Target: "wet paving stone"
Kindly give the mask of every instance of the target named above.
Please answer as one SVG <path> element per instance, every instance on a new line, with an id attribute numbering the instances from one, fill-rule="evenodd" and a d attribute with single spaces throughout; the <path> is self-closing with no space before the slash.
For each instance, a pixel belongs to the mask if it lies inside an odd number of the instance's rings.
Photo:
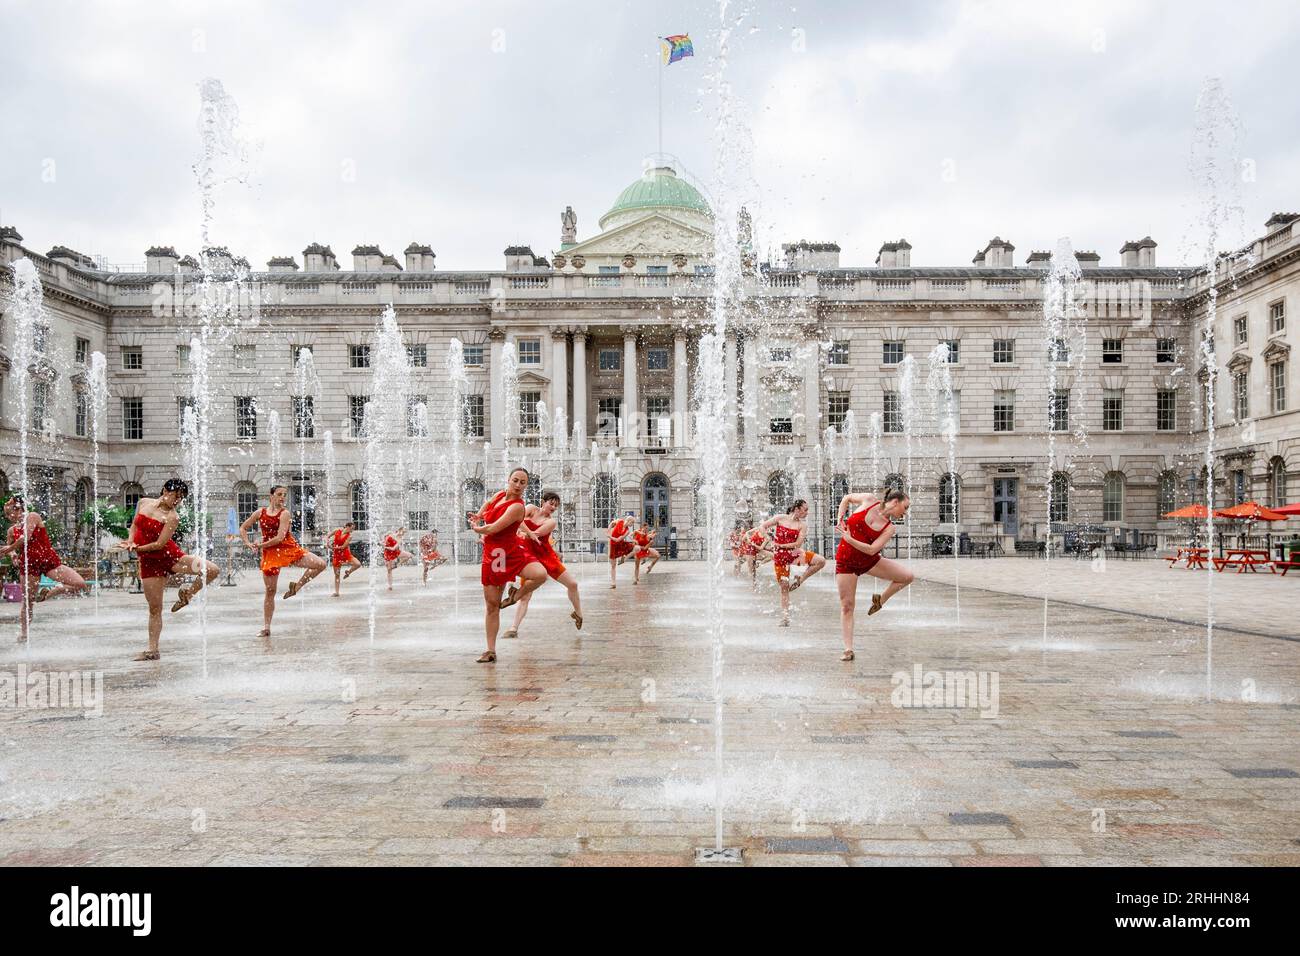
<path id="1" fill-rule="evenodd" d="M 1078 769 L 1078 765 L 1072 761 L 1047 759 L 1037 760 L 1012 760 L 1012 767 L 1023 769 Z"/>
<path id="2" fill-rule="evenodd" d="M 324 759 L 326 763 L 335 764 L 389 765 L 403 763 L 406 759 L 405 755 L 382 754 L 333 754 Z"/>
<path id="3" fill-rule="evenodd" d="M 767 853 L 845 854 L 849 854 L 852 850 L 845 841 L 834 838 L 769 838 L 764 842 Z"/>
<path id="4" fill-rule="evenodd" d="M 548 739 L 558 742 L 585 743 L 613 743 L 618 739 L 615 735 L 593 734 L 563 734 L 561 735 L 553 735 Z"/>
<path id="5" fill-rule="evenodd" d="M 443 807 L 449 809 L 477 808 L 500 809 L 540 809 L 544 807 L 546 802 L 544 798 L 526 797 L 482 796 L 463 796 L 450 799 L 443 803 Z"/>
<path id="6" fill-rule="evenodd" d="M 661 777 L 643 776 L 632 776 L 616 778 L 614 782 L 616 787 L 660 787 L 664 782 L 665 778 Z"/>
<path id="7" fill-rule="evenodd" d="M 689 724 L 710 725 L 713 721 L 708 718 L 668 717 L 659 717 L 657 722 L 661 724 Z"/>
<path id="8" fill-rule="evenodd" d="M 862 744 L 866 743 L 867 739 L 866 735 L 814 735 L 811 739 L 814 744 Z"/>
<path id="9" fill-rule="evenodd" d="M 1245 769 L 1231 769 L 1227 771 L 1234 777 L 1245 779 L 1288 779 L 1300 777 L 1300 773 L 1286 768 L 1247 768 Z"/>
<path id="10" fill-rule="evenodd" d="M 1159 730 L 1121 730 L 1115 732 L 1116 736 L 1129 738 L 1142 739 L 1173 739 L 1180 738 L 1178 734 L 1171 731 Z"/>
<path id="11" fill-rule="evenodd" d="M 953 825 L 996 826 L 994 825 L 1012 826 L 1011 818 L 1003 814 L 992 812 L 954 812 L 948 814 L 948 822 Z"/>

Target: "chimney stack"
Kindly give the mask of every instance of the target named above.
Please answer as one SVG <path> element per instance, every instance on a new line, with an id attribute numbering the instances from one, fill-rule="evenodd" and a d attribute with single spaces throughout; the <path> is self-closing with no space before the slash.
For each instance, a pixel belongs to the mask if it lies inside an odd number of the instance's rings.
<path id="1" fill-rule="evenodd" d="M 339 270 L 335 255 L 329 246 L 316 243 L 312 243 L 303 250 L 304 260 L 304 272 L 331 272 Z"/>
<path id="2" fill-rule="evenodd" d="M 146 251 L 146 271 L 150 274 L 174 274 L 177 270 L 179 258 L 174 248 L 170 246 L 153 246 Z"/>
<path id="3" fill-rule="evenodd" d="M 1002 240 L 996 236 L 986 244 L 983 250 L 979 251 L 972 261 L 976 267 L 997 268 L 1014 268 L 1013 257 L 1014 247 L 1010 242 Z"/>
<path id="4" fill-rule="evenodd" d="M 880 247 L 875 263 L 879 268 L 910 268 L 910 251 L 912 247 L 905 238 L 897 241 L 887 241 Z"/>
<path id="5" fill-rule="evenodd" d="M 435 254 L 430 246 L 413 242 L 405 250 L 406 268 L 407 272 L 431 272 L 435 270 Z"/>
<path id="6" fill-rule="evenodd" d="M 295 260 L 292 256 L 272 257 L 267 263 L 268 271 L 273 272 L 294 272 L 298 271 L 298 266 Z"/>

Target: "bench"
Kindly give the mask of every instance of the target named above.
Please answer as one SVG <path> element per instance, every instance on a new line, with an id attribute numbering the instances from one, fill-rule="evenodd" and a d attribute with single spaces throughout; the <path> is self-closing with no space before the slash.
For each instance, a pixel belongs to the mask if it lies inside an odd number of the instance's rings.
<path id="1" fill-rule="evenodd" d="M 1294 568 L 1300 569 L 1300 559 L 1294 558 L 1285 561 L 1275 560 L 1271 563 L 1275 574 L 1280 570 L 1282 577 L 1286 575 L 1287 570 Z"/>

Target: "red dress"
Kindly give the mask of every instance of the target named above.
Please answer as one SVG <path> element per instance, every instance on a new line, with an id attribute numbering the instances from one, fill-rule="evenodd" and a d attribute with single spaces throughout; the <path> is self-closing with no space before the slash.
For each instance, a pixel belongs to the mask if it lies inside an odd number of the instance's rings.
<path id="1" fill-rule="evenodd" d="M 401 550 L 394 535 L 390 535 L 385 538 L 384 544 L 383 557 L 385 562 L 393 562 L 398 561 L 401 555 Z"/>
<path id="2" fill-rule="evenodd" d="M 542 564 L 551 578 L 556 580 L 565 573 L 566 569 L 550 541 L 550 531 L 536 542 L 525 536 L 522 540 L 525 548 L 533 559 Z M 532 531 L 536 532 L 542 523 L 525 518 L 523 523 Z"/>
<path id="3" fill-rule="evenodd" d="M 443 559 L 443 557 L 437 549 L 436 540 L 431 534 L 427 534 L 421 537 L 419 544 L 422 560 L 429 563 Z"/>
<path id="4" fill-rule="evenodd" d="M 333 535 L 332 556 L 332 565 L 337 568 L 353 560 L 353 556 L 349 545 L 350 533 L 346 533 L 341 530 L 336 530 Z"/>
<path id="5" fill-rule="evenodd" d="M 169 540 L 163 549 L 145 552 L 137 552 L 139 564 L 139 575 L 141 579 L 169 576 L 175 564 L 186 556 L 184 552 L 174 540 Z M 138 545 L 154 543 L 158 540 L 164 527 L 164 523 L 141 513 L 137 513 L 134 523 L 132 542 Z"/>
<path id="6" fill-rule="evenodd" d="M 635 558 L 642 559 L 650 557 L 649 545 L 650 541 L 650 537 L 648 533 L 642 532 L 638 532 L 633 535 L 637 548 L 634 555 Z"/>
<path id="7" fill-rule="evenodd" d="M 793 544 L 798 540 L 799 531 L 777 523 L 774 528 L 774 542 L 778 547 L 774 550 L 773 557 L 774 570 L 777 578 L 784 578 L 789 576 L 790 565 L 801 559 L 806 563 L 811 561 L 812 551 L 779 546 Z"/>
<path id="8" fill-rule="evenodd" d="M 765 537 L 761 532 L 756 531 L 744 536 L 741 542 L 741 556 L 748 557 L 757 555 L 765 543 Z"/>
<path id="9" fill-rule="evenodd" d="M 627 534 L 628 528 L 624 519 L 619 519 L 610 527 L 610 558 L 615 559 L 626 556 L 634 550 L 631 542 L 615 539 L 620 539 Z"/>
<path id="10" fill-rule="evenodd" d="M 837 546 L 836 555 L 836 574 L 849 574 L 860 575 L 870 571 L 880 559 L 880 554 L 869 555 L 862 552 L 842 539 Z M 880 502 L 875 501 L 865 509 L 851 513 L 846 522 L 847 531 L 855 540 L 868 544 L 873 543 L 885 529 L 874 529 L 865 522 L 869 514 Z"/>
<path id="11" fill-rule="evenodd" d="M 28 532 L 26 542 L 12 558 L 20 573 L 40 576 L 60 566 L 61 562 L 53 547 L 46 530 L 43 525 L 37 525 Z M 10 530 L 10 543 L 16 542 L 21 535 L 23 525 L 26 521 L 26 514 Z"/>
<path id="12" fill-rule="evenodd" d="M 291 532 L 287 532 L 283 542 L 270 548 L 262 548 L 261 553 L 261 570 L 264 575 L 277 576 L 281 568 L 293 565 L 307 553 L 298 543 Z M 259 528 L 263 542 L 270 540 L 278 535 L 281 516 L 285 513 L 283 509 L 274 516 L 269 515 L 264 507 L 259 514 Z"/>
<path id="13" fill-rule="evenodd" d="M 486 586 L 504 586 L 518 577 L 526 566 L 535 560 L 525 548 L 517 533 L 522 518 L 495 533 L 483 536 L 483 555 L 481 571 L 481 583 Z M 481 512 L 484 523 L 490 525 L 501 517 L 511 505 L 518 503 L 522 512 L 523 503 L 517 499 L 507 500 L 505 491 L 500 491 L 486 504 Z"/>

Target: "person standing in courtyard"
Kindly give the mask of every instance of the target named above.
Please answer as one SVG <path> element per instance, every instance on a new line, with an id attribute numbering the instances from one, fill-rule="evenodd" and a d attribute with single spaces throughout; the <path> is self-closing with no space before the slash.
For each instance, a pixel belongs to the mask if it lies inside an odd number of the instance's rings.
<path id="1" fill-rule="evenodd" d="M 873 596 L 868 616 L 876 614 L 892 596 L 912 583 L 914 575 L 906 566 L 895 560 L 883 557 L 880 552 L 894 535 L 896 528 L 894 521 L 905 517 L 910 507 L 910 499 L 904 492 L 891 488 L 882 500 L 870 493 L 853 493 L 843 496 L 837 511 L 836 528 L 842 535 L 836 551 L 836 581 L 841 610 L 841 625 L 844 650 L 841 661 L 854 661 L 853 638 L 854 616 L 858 578 L 864 573 L 889 582 L 884 592 Z"/>
<path id="2" fill-rule="evenodd" d="M 560 495 L 554 491 L 543 492 L 540 506 L 529 506 L 519 533 L 527 550 L 545 569 L 548 576 L 566 588 L 572 608 L 570 615 L 577 629 L 581 630 L 583 622 L 577 579 L 566 569 L 549 538 L 559 522 L 554 514 L 560 507 Z M 531 593 L 522 597 L 518 602 L 513 625 L 502 634 L 502 638 L 516 638 L 526 615 L 531 597 Z"/>
<path id="3" fill-rule="evenodd" d="M 610 570 L 610 589 L 616 589 L 616 568 L 634 551 L 632 512 L 613 521 L 608 528 L 608 555 Z"/>
<path id="4" fill-rule="evenodd" d="M 23 497 L 14 494 L 4 503 L 4 515 L 11 524 L 8 541 L 0 550 L 0 556 L 8 556 L 17 571 L 22 594 L 18 643 L 26 643 L 34 604 L 61 595 L 80 592 L 87 586 L 83 578 L 72 568 L 64 565 L 52 545 L 43 517 L 35 511 L 27 511 Z M 39 588 L 43 575 L 56 583 L 54 588 Z"/>
<path id="5" fill-rule="evenodd" d="M 418 543 L 420 554 L 422 570 L 422 584 L 427 584 L 429 571 L 435 569 L 449 560 L 440 553 L 438 547 L 438 534 L 437 529 L 431 529 L 421 536 Z"/>
<path id="6" fill-rule="evenodd" d="M 393 570 L 403 563 L 409 563 L 414 561 L 413 555 L 402 548 L 402 542 L 406 532 L 406 527 L 399 527 L 396 531 L 386 536 L 384 542 L 383 556 L 387 575 L 387 587 L 388 591 L 393 591 Z"/>
<path id="7" fill-rule="evenodd" d="M 327 538 L 331 553 L 331 562 L 334 578 L 334 597 L 340 596 L 340 580 L 345 580 L 362 565 L 360 560 L 355 557 L 350 549 L 350 541 L 355 526 L 352 521 L 348 521 L 342 527 L 332 530 Z M 347 565 L 347 571 L 342 571 L 343 565 Z"/>
<path id="8" fill-rule="evenodd" d="M 634 563 L 634 585 L 640 585 L 641 565 L 642 560 L 650 559 L 650 563 L 645 572 L 647 576 L 660 558 L 660 552 L 652 546 L 654 540 L 657 535 L 657 530 L 651 528 L 644 522 L 632 537 L 635 547 L 633 555 Z"/>
<path id="9" fill-rule="evenodd" d="M 477 659 L 477 663 L 494 663 L 501 610 L 525 599 L 548 578 L 546 570 L 524 546 L 517 531 L 527 515 L 523 497 L 530 480 L 529 471 L 517 467 L 509 475 L 506 488 L 498 492 L 476 512 L 468 516 L 471 530 L 483 537 L 483 553 L 481 575 L 485 605 L 485 629 L 487 650 Z M 503 599 L 502 592 L 507 585 L 512 585 L 509 592 Z"/>
<path id="10" fill-rule="evenodd" d="M 148 649 L 135 657 L 135 661 L 156 661 L 160 659 L 159 645 L 162 626 L 162 606 L 165 586 L 170 575 L 191 574 L 197 577 L 190 585 L 181 588 L 171 609 L 174 614 L 184 608 L 201 589 L 219 576 L 220 570 L 216 564 L 185 553 L 173 539 L 179 524 L 178 506 L 188 495 L 187 482 L 173 478 L 165 482 L 158 498 L 140 498 L 131 528 L 130 539 L 121 549 L 138 556 L 139 576 L 148 606 Z"/>
<path id="11" fill-rule="evenodd" d="M 282 568 L 297 567 L 305 569 L 303 576 L 290 584 L 283 596 L 284 600 L 292 598 L 327 566 L 324 559 L 302 548 L 291 533 L 291 514 L 285 506 L 288 486 L 276 485 L 271 488 L 267 507 L 260 509 L 245 520 L 239 528 L 240 536 L 251 550 L 259 553 L 264 585 L 264 626 L 258 636 L 265 637 L 270 635 L 279 575 Z M 255 544 L 249 539 L 248 532 L 255 522 L 259 526 L 260 540 Z"/>
<path id="12" fill-rule="evenodd" d="M 761 523 L 759 528 L 766 532 L 770 527 L 773 535 L 773 552 L 772 557 L 776 579 L 781 591 L 782 618 L 779 626 L 788 627 L 790 622 L 790 594 L 826 565 L 826 559 L 813 551 L 804 548 L 807 526 L 808 504 L 804 499 L 798 499 L 792 503 L 787 514 L 774 516 Z M 791 568 L 794 564 L 804 569 L 802 575 L 791 580 Z"/>

